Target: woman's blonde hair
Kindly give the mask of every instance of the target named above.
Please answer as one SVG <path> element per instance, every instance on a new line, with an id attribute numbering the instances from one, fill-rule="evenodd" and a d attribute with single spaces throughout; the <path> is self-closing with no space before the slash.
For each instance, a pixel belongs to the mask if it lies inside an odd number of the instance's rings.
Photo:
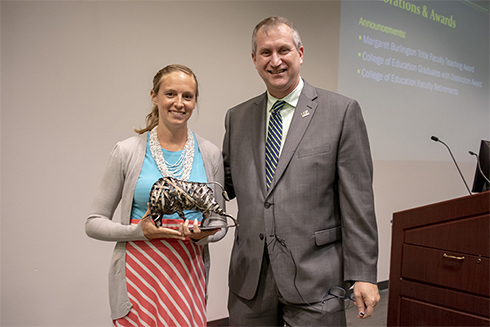
<path id="1" fill-rule="evenodd" d="M 157 72 L 153 79 L 153 90 L 155 94 L 158 94 L 161 83 L 162 77 L 173 72 L 179 71 L 184 73 L 190 76 L 194 79 L 196 86 L 196 102 L 199 94 L 198 87 L 198 83 L 197 79 L 195 75 L 191 69 L 183 65 L 175 64 L 166 66 Z M 152 110 L 146 117 L 146 127 L 141 129 L 134 129 L 135 133 L 142 134 L 151 130 L 158 125 L 159 119 L 159 115 L 158 108 L 155 104 Z"/>

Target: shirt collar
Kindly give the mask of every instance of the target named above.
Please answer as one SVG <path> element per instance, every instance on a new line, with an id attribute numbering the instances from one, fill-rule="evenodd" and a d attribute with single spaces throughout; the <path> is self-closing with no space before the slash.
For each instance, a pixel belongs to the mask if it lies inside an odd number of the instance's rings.
<path id="1" fill-rule="evenodd" d="M 268 100 L 268 106 L 267 104 L 268 111 L 270 111 L 275 102 L 279 100 L 283 100 L 292 107 L 295 108 L 297 104 L 304 85 L 304 82 L 301 77 L 300 80 L 296 88 L 290 93 L 286 96 L 284 98 L 280 99 L 273 97 L 267 90 Z"/>

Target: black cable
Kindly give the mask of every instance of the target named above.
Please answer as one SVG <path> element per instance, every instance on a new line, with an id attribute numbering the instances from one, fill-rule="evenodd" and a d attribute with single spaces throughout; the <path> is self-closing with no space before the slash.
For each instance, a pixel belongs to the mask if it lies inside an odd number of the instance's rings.
<path id="1" fill-rule="evenodd" d="M 298 288 L 296 284 L 297 270 L 298 272 L 297 266 L 292 253 L 288 247 L 287 246 L 285 240 L 284 240 L 276 235 L 274 235 L 277 241 L 286 249 L 290 256 L 293 262 L 294 268 L 294 272 L 293 285 L 295 288 L 295 289 L 303 302 L 309 306 L 311 306 L 311 304 L 305 300 Z"/>

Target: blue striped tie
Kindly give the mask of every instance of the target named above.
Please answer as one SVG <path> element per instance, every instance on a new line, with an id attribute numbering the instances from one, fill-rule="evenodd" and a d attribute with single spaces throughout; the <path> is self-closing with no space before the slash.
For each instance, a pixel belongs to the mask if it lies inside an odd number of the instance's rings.
<path id="1" fill-rule="evenodd" d="M 266 184 L 268 190 L 272 183 L 277 165 L 279 157 L 280 150 L 282 137 L 282 117 L 279 111 L 284 107 L 285 101 L 276 101 L 272 108 L 269 122 L 268 129 L 266 144 Z"/>

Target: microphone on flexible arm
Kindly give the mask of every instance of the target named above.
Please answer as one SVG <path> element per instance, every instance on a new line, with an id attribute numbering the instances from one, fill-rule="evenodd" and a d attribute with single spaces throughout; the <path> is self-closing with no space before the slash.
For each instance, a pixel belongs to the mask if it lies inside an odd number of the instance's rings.
<path id="1" fill-rule="evenodd" d="M 448 145 L 446 144 L 436 136 L 431 136 L 431 140 L 442 143 L 448 150 L 457 169 L 464 183 L 469 194 L 472 195 L 472 194 L 468 186 L 464 177 L 461 172 L 459 167 Z"/>
<path id="2" fill-rule="evenodd" d="M 483 172 L 481 167 L 480 160 L 478 154 L 474 153 L 476 152 L 470 151 L 469 152 L 470 155 L 476 156 L 477 160 L 477 166 L 481 175 L 482 175 L 487 182 L 488 183 L 490 184 L 490 182 L 489 178 L 487 178 Z"/>

